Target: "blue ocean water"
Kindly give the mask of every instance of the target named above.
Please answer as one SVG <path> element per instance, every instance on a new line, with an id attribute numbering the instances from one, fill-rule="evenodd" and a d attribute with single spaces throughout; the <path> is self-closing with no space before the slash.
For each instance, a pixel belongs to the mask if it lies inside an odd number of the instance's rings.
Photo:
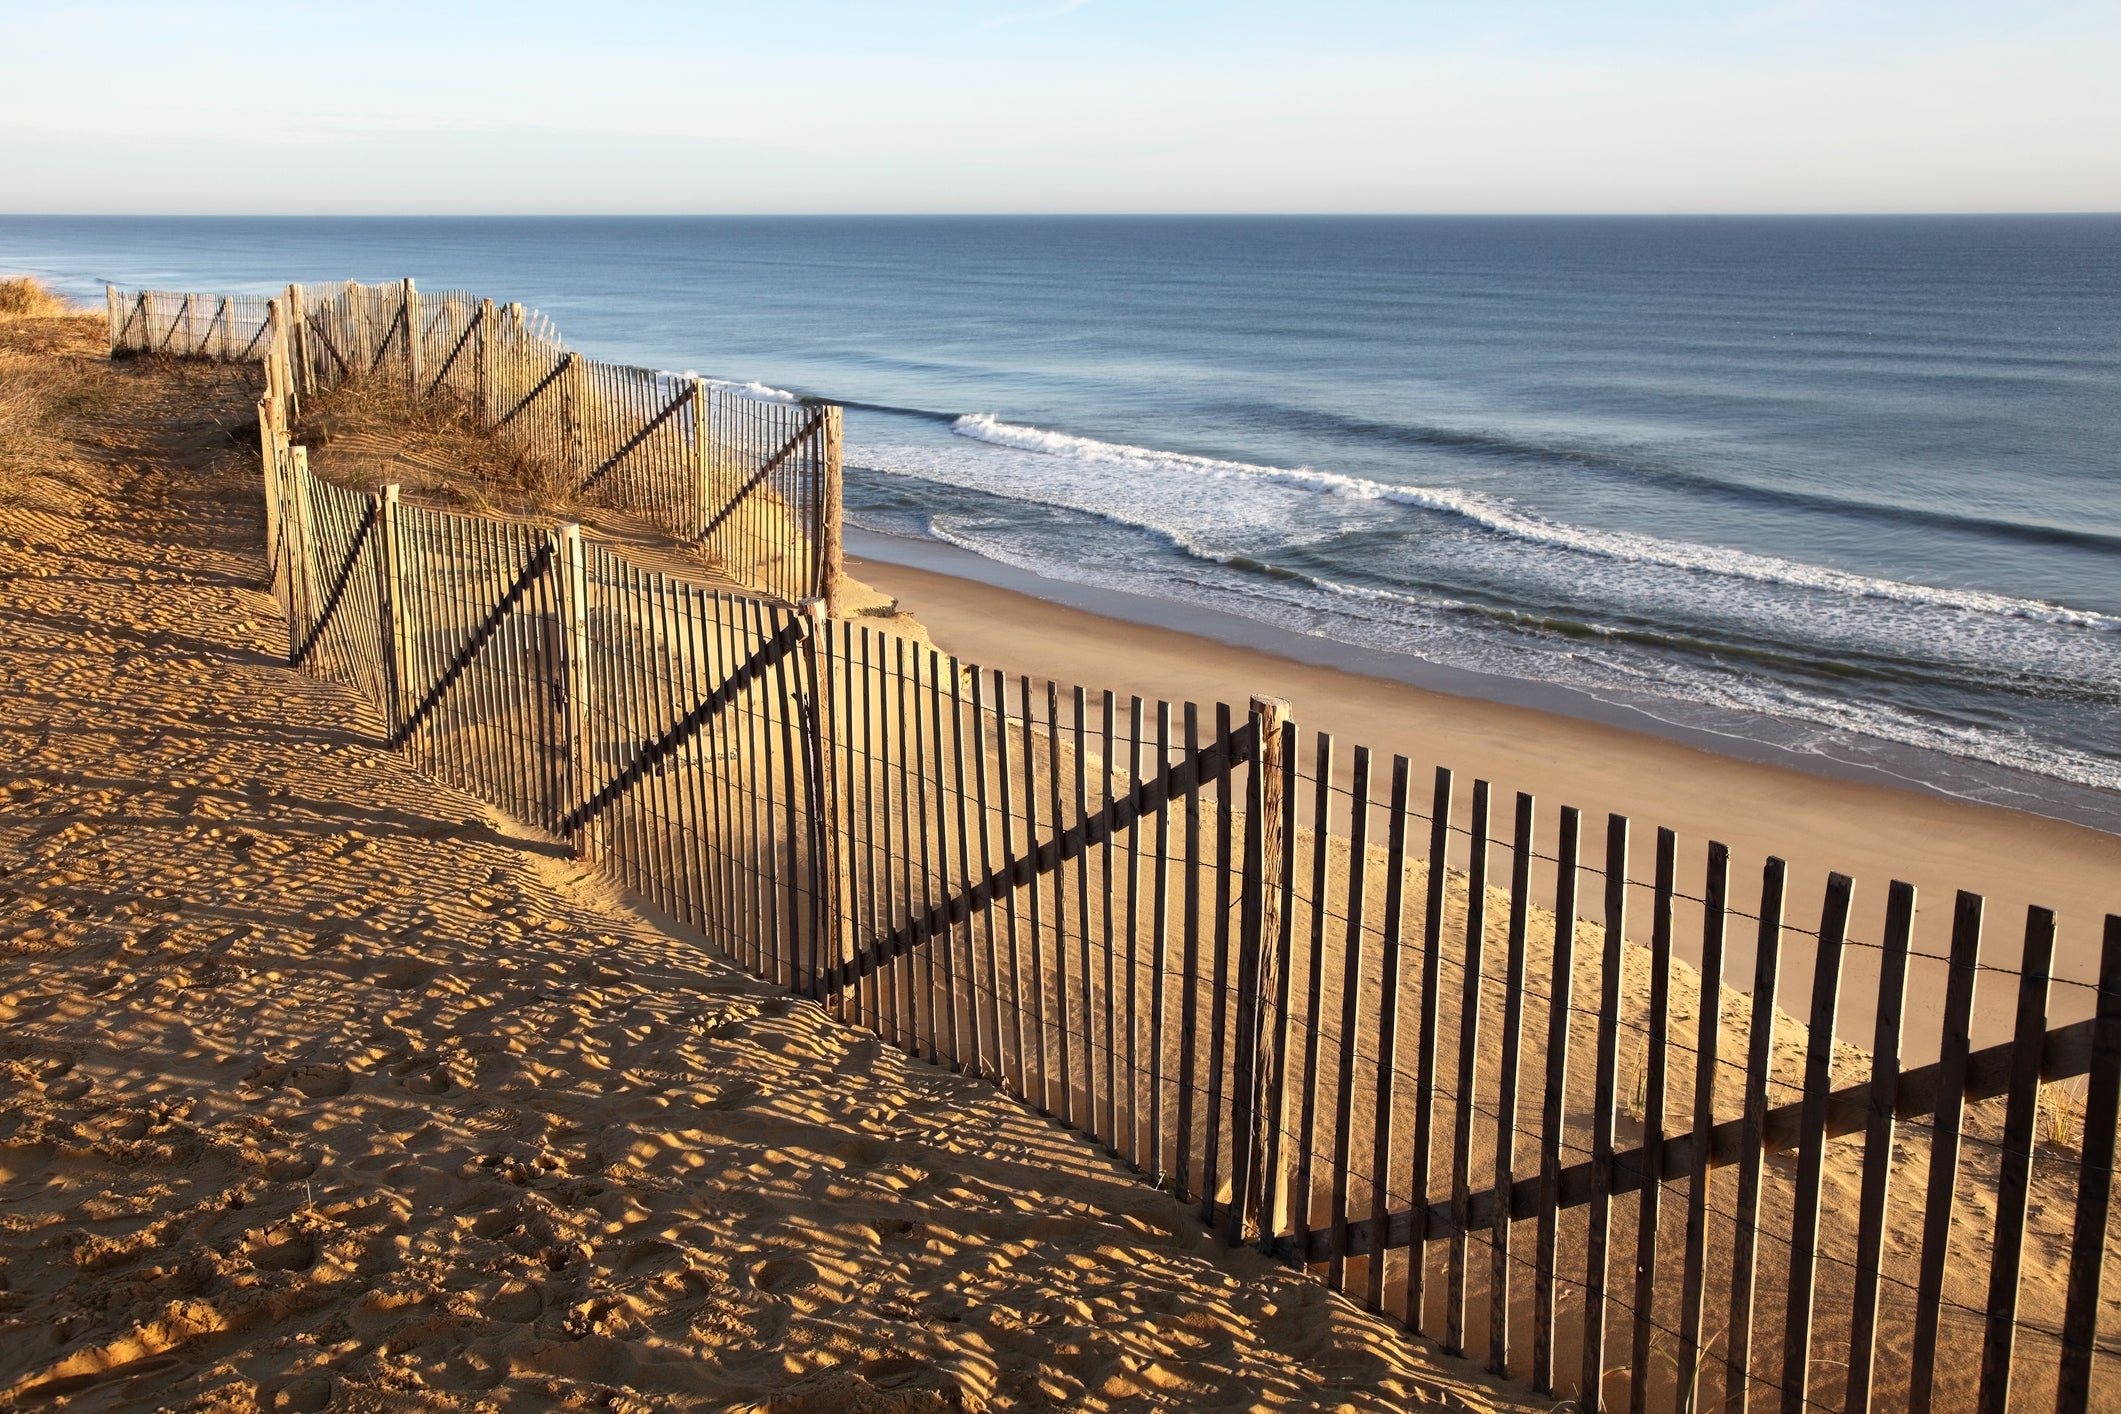
<path id="1" fill-rule="evenodd" d="M 518 299 L 549 314 L 572 345 L 599 357 L 770 385 L 848 403 L 848 515 L 858 526 L 955 545 L 1024 571 L 1236 614 L 1349 645 L 1628 703 L 1676 726 L 1756 740 L 2121 829 L 2121 216 L 1874 218 L 1042 218 L 328 219 L 0 218 L 0 269 L 30 270 L 98 299 L 101 283 L 264 292 L 290 280 L 399 278 Z"/>

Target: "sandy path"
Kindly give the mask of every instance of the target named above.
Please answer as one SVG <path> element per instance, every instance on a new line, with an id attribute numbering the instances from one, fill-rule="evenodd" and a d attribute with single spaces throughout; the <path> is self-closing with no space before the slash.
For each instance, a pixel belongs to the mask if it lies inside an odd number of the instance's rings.
<path id="1" fill-rule="evenodd" d="M 1189 1212 L 979 1083 L 933 1071 L 660 935 L 551 844 L 522 837 L 477 802 L 433 786 L 346 730 L 347 696 L 277 665 L 284 632 L 259 577 L 254 457 L 229 439 L 250 391 L 211 370 L 110 370 L 83 358 L 74 462 L 34 481 L 12 472 L 0 500 L 0 800 L 0 1403 L 65 1399 L 72 1408 L 937 1410 L 983 1408 L 1520 1407 L 1465 1364 L 1431 1356 L 1297 1276 L 1207 1241 Z"/>

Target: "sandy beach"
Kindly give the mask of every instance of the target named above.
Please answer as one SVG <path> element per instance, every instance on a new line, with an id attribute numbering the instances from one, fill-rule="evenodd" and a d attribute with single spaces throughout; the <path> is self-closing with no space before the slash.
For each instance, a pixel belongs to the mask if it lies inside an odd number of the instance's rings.
<path id="1" fill-rule="evenodd" d="M 2121 910 L 2121 837 L 2022 812 L 1738 759 L 1662 737 L 1530 708 L 1461 697 L 1100 615 L 1021 592 L 869 558 L 849 563 L 853 573 L 897 600 L 945 652 L 991 667 L 1152 698 L 1242 704 L 1255 694 L 1286 698 L 1303 733 L 1329 732 L 1339 744 L 1409 755 L 1419 776 L 1445 765 L 1459 774 L 1461 802 L 1473 777 L 1492 781 L 1498 794 L 1531 791 L 1541 803 L 1540 828 L 1551 842 L 1553 808 L 1569 803 L 1585 811 L 1587 839 L 1609 811 L 1632 818 L 1638 874 L 1647 878 L 1650 836 L 1659 825 L 1679 832 L 1681 878 L 1698 880 L 1710 839 L 1731 847 L 1735 899 L 1748 910 L 1757 904 L 1761 861 L 1774 854 L 1790 862 L 1790 921 L 1794 928 L 1816 928 L 1827 872 L 1845 872 L 1857 881 L 1852 936 L 1876 941 L 1889 880 L 1906 880 L 1918 888 L 1917 951 L 1945 952 L 1954 890 L 1969 889 L 1988 900 L 1984 962 L 2015 969 L 2027 904 L 2054 908 L 2060 922 L 2052 1019 L 2057 1024 L 2090 1015 L 2090 990 L 2058 983 L 2095 981 L 2102 919 Z M 1909 1058 L 1933 1059 L 1939 988 L 1910 986 Z M 1984 1044 L 2008 1038 L 2012 997 L 1999 985 L 1980 1010 L 1976 1040 Z M 1781 1000 L 1787 1010 L 1803 1013 L 1808 940 L 1793 934 Z M 1857 1005 L 1841 1013 L 1843 1038 L 1868 1043 L 1871 1010 Z M 1875 982 L 1862 955 L 1851 955 L 1848 995 L 1860 999 Z M 1750 953 L 1732 953 L 1726 981 L 1749 978 Z M 1682 931 L 1678 951 L 1693 961 L 1699 956 Z"/>
<path id="2" fill-rule="evenodd" d="M 1189 1210 L 979 1081 L 937 1071 L 716 962 L 702 944 L 661 933 L 591 871 L 349 731 L 346 692 L 283 667 L 284 628 L 261 582 L 255 446 L 241 445 L 249 372 L 102 363 L 95 323 L 39 322 L 6 328 L 0 391 L 15 418 L 0 523 L 7 617 L 0 723 L 0 945 L 9 961 L 0 997 L 0 1401 L 92 1409 L 669 1409 L 854 1411 L 1039 1408 L 1538 1408 L 1286 1270 L 1212 1242 Z"/>
<path id="3" fill-rule="evenodd" d="M 22 690 L 6 703 L 5 945 L 20 963 L 3 994 L 11 1091 L 0 1109 L 0 1318 L 31 1334 L 0 1365 L 0 1396 L 102 1408 L 644 1408 L 761 1409 L 1526 1407 L 1523 1389 L 1499 1385 L 1289 1270 L 1212 1242 L 1193 1213 L 1083 1139 L 744 976 L 551 841 L 417 775 L 378 746 L 349 694 L 281 666 L 285 629 L 261 581 L 255 451 L 243 443 L 249 374 L 201 365 L 104 364 L 89 325 L 40 320 L 8 330 L 12 465 L 0 525 L 17 635 L 0 649 Z M 1562 802 L 1586 810 L 1588 861 L 1610 809 L 1633 817 L 1639 877 L 1657 824 L 1680 831 L 1684 879 L 1713 837 L 1732 847 L 1742 909 L 1770 852 L 1794 866 L 1774 1083 L 1786 1098 L 1801 1072 L 1809 939 L 1828 868 L 1858 877 L 1857 938 L 1876 939 L 1885 879 L 1915 882 L 1928 905 L 1915 948 L 1940 953 L 1952 887 L 1989 897 L 1991 967 L 1976 1041 L 2006 1031 L 2017 924 L 2028 901 L 2061 913 L 2063 979 L 2088 979 L 2121 839 L 2037 817 L 1725 756 L 1615 725 L 1467 698 L 1103 616 L 974 581 L 874 560 L 854 564 L 865 621 L 918 629 L 946 652 L 1015 674 L 1173 700 L 1288 699 L 1304 731 L 1394 752 L 1459 773 L 1538 793 L 1546 835 Z M 2028 1280 L 2032 1308 L 2053 1309 L 2069 1262 L 2068 1232 L 2043 1219 Z M 1981 1223 L 1956 1226 L 1952 1320 L 1978 1310 Z M 1935 962 L 1917 959 L 1907 1059 L 1935 1054 Z M 2042 1212 L 2065 1213 L 2072 1151 L 2065 1135 L 2036 1170 Z M 1868 1039 L 1868 955 L 1850 953 L 1842 1039 Z M 1749 953 L 1738 928 L 1719 1009 L 1740 1044 Z M 1853 1210 L 1856 1151 L 1837 1144 L 1826 1178 L 1838 1211 Z M 1650 996 L 1645 952 L 1630 944 L 1623 993 L 1637 1011 Z M 1680 969 L 1674 1015 L 1703 1010 L 1699 979 Z M 1530 963 L 1543 976 L 1554 925 L 1535 912 Z M 2059 985 L 2052 1021 L 2085 1015 L 2088 994 Z M 1834 1061 L 1843 1084 L 1866 1069 L 1853 1045 Z M 1573 1218 L 1561 1232 L 1563 1266 L 1582 1262 Z M 1916 1173 L 1927 1141 L 1911 1132 L 1898 1164 Z M 1961 1182 L 1994 1184 L 1985 1148 Z M 2001 1121 L 1992 1102 L 1969 1121 L 1985 1136 Z"/>

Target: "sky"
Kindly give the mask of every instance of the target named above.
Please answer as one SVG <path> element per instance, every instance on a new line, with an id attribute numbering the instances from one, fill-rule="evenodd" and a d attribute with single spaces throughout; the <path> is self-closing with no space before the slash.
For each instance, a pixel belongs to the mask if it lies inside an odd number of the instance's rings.
<path id="1" fill-rule="evenodd" d="M 1522 0 L 955 0 L 629 6 L 589 3 L 134 3 L 129 0 L 0 0 L 0 212 L 334 214 L 1285 212 L 1498 213 L 2113 211 L 2121 201 L 2121 0 L 1766 0 L 1762 3 Z"/>

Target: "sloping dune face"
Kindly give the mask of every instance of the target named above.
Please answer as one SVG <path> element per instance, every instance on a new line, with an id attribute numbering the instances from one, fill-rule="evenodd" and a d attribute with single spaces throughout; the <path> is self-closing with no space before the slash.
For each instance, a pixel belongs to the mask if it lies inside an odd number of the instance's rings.
<path id="1" fill-rule="evenodd" d="M 91 323 L 0 324 L 1 457 L 0 597 L 0 1366 L 0 1405 L 89 1409 L 840 1409 L 1516 1407 L 1469 1366 L 1432 1356 L 1294 1274 L 1218 1245 L 1171 1198 L 972 1079 L 934 1070 L 714 962 L 706 946 L 660 934 L 567 857 L 384 755 L 341 691 L 280 667 L 285 633 L 265 592 L 244 371 L 101 363 Z"/>

